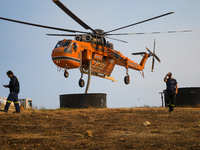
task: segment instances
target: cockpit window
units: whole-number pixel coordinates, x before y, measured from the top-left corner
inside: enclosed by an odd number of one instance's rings
[[[68,45],[69,45],[71,41],[66,41],[63,46],[64,47],[68,47]]]
[[[77,51],[77,47],[78,47],[76,43],[74,43],[74,51],[76,52]]]
[[[63,41],[59,41],[56,45],[55,48],[57,48],[61,46],[62,42]]]
[[[72,53],[72,45],[73,45],[73,42],[70,41],[66,41],[63,47],[65,47],[64,51],[62,52],[71,54]],[[71,42],[71,43],[70,43]],[[69,44],[70,44],[70,45]],[[68,45],[69,45],[69,46]],[[68,47],[67,46],[68,46]]]

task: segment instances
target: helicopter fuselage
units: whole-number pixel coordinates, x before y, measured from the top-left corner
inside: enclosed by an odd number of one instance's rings
[[[88,70],[88,61],[91,60],[91,68],[93,73],[100,74],[107,76],[110,76],[113,70],[115,65],[117,65],[124,66],[126,69],[131,68],[129,69],[139,70],[137,71],[143,70],[145,64],[149,54],[145,54],[140,64],[137,63],[131,60],[127,57],[126,57],[119,52],[108,47],[90,43],[80,41],[72,40],[68,40],[64,39],[64,40],[58,42],[52,52],[52,59],[55,65],[56,65],[61,68],[63,68],[67,70],[69,69],[73,69],[81,67],[86,71]]]

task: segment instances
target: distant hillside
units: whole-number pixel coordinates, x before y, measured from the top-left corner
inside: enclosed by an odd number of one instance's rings
[[[0,149],[3,150],[38,150],[42,149],[55,150],[65,149],[74,150],[78,149],[97,150],[103,149],[110,150],[118,150],[141,149],[147,150],[162,149],[188,149],[195,150],[200,149],[200,108],[176,108],[173,113],[169,114],[167,108],[118,108],[114,109],[89,109],[67,110],[54,110],[32,111],[22,111],[22,113],[18,114],[0,112]]]

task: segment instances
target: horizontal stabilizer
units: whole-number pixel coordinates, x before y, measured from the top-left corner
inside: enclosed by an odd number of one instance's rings
[[[147,53],[145,52],[139,52],[135,53],[130,53],[133,55],[143,55]]]

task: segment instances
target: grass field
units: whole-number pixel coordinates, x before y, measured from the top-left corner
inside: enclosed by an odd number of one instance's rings
[[[104,149],[109,150],[118,150],[141,149],[149,150],[160,149],[200,150],[200,108],[176,108],[173,113],[169,114],[167,108],[153,108],[147,107],[145,108],[119,108],[111,109],[107,108],[103,109],[86,109],[64,110],[45,110],[29,111],[25,110],[18,114],[0,112],[0,149],[3,150],[35,150],[46,149],[53,150],[66,149],[73,150],[77,149],[98,150]]]

